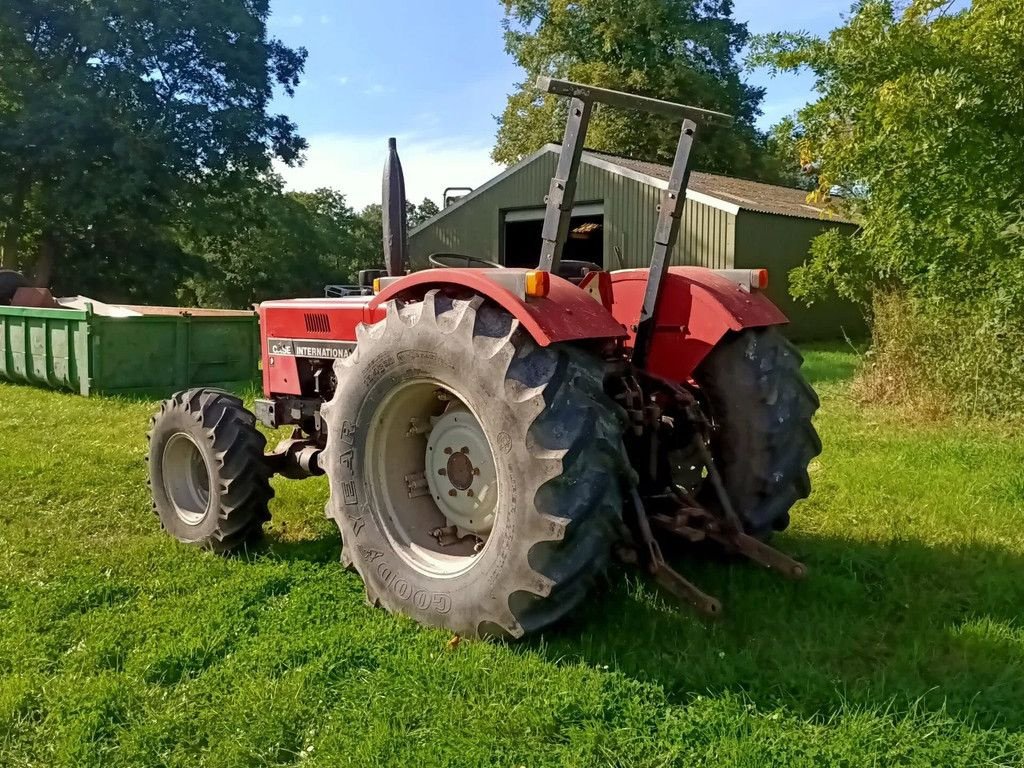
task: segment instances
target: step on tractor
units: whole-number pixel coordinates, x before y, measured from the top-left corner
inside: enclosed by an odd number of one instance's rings
[[[433,254],[429,269],[407,273],[404,179],[393,140],[384,170],[384,269],[366,296],[269,301],[259,305],[264,395],[250,412],[234,395],[211,389],[186,390],[165,401],[151,420],[148,457],[153,506],[165,530],[181,541],[223,553],[246,546],[270,519],[271,477],[327,476],[331,490],[325,513],[341,528],[341,563],[361,575],[369,603],[466,636],[520,637],[553,624],[583,603],[614,557],[640,565],[665,589],[703,614],[719,614],[722,605],[668,565],[661,549],[669,535],[755,562],[792,579],[805,576],[805,566],[767,544],[772,534],[788,526],[791,507],[810,492],[808,465],[822,447],[811,421],[819,401],[801,373],[801,356],[779,329],[788,320],[765,296],[766,272],[670,266],[685,201],[690,153],[699,125],[730,120],[725,114],[543,77],[539,90],[569,98],[566,132],[548,193],[537,269],[511,269],[472,254]],[[650,267],[608,272],[595,265],[563,260],[588,122],[597,103],[676,118],[683,123],[671,175],[661,195]],[[268,453],[257,423],[292,434]]]

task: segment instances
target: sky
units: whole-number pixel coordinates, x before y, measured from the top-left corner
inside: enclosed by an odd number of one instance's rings
[[[407,197],[417,203],[427,196],[439,203],[446,186],[478,186],[502,170],[489,157],[497,128],[495,116],[502,112],[507,96],[524,76],[504,50],[501,24],[503,5],[497,0],[275,0],[269,30],[288,45],[309,50],[305,73],[294,97],[278,96],[273,109],[290,115],[310,144],[303,167],[277,167],[289,188],[299,190],[331,187],[341,191],[356,209],[380,200],[381,178],[388,137],[396,136],[406,178]],[[823,34],[839,24],[853,0],[734,0],[734,14],[753,34],[781,30],[801,30]],[[765,129],[813,98],[811,78],[807,74],[771,77],[765,72],[747,73],[747,82],[767,88],[760,125]]]

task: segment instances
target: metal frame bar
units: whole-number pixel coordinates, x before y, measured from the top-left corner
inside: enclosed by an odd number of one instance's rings
[[[574,97],[570,102],[566,128],[555,174],[551,181],[546,199],[546,208],[542,232],[542,245],[539,266],[540,270],[556,272],[561,259],[570,226],[581,157],[594,102]]]
[[[734,117],[725,113],[675,103],[653,98],[542,76],[536,80],[536,86],[539,90],[556,95],[565,96],[591,103],[599,102],[623,109],[631,109],[681,120],[686,119],[708,123],[712,122],[730,124]]]
[[[662,191],[651,262],[643,301],[637,323],[631,361],[636,367],[644,368],[655,330],[657,313],[665,276],[668,270],[672,249],[677,241],[690,173],[689,158],[696,132],[696,124],[687,118],[683,124],[667,188]]]
[[[683,124],[667,189],[662,193],[651,264],[640,316],[637,321],[632,361],[637,367],[644,367],[653,335],[662,286],[674,246],[677,241],[689,177],[689,158],[699,120],[708,123],[728,123],[733,119],[727,114],[587,85],[541,76],[536,84],[540,91],[571,98],[565,132],[556,170],[547,194],[539,269],[557,273],[570,227],[582,152],[594,104],[598,102],[620,108],[637,110],[683,120]]]

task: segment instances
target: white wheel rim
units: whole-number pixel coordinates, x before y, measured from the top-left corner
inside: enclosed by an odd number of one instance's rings
[[[489,442],[479,419],[458,392],[436,380],[423,378],[404,382],[388,394],[375,412],[366,447],[368,479],[375,502],[372,507],[395,551],[413,568],[432,577],[454,577],[474,566],[485,551],[497,512],[498,477]]]
[[[206,517],[209,507],[211,479],[210,472],[197,443],[189,434],[179,432],[172,435],[167,441],[162,456],[161,469],[165,494],[173,507],[178,518],[188,526],[198,526]]]
[[[427,442],[425,475],[433,498],[448,522],[469,533],[485,536],[491,530],[497,505],[497,471],[487,439],[479,422],[468,409],[449,408],[433,426]]]

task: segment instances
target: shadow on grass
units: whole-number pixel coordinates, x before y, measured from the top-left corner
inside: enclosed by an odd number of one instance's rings
[[[810,576],[803,582],[789,582],[748,562],[697,556],[675,561],[681,573],[723,601],[726,615],[718,620],[704,620],[659,591],[639,570],[616,567],[570,619],[520,644],[555,663],[578,662],[619,671],[637,680],[659,684],[671,699],[683,703],[693,696],[739,692],[765,711],[782,705],[809,718],[826,717],[844,706],[879,711],[895,705],[897,711],[919,704],[987,727],[1024,728],[1024,660],[1020,624],[1020,584],[1024,584],[1024,559],[1007,551],[978,545],[942,549],[908,541],[874,544],[790,533],[779,538],[779,546],[808,564]],[[333,533],[302,541],[280,540],[271,533],[251,552],[255,555],[327,563],[338,560],[341,540]]]
[[[780,546],[808,563],[811,575],[804,582],[789,582],[745,562],[723,563],[697,559],[677,563],[679,571],[724,601],[725,617],[716,621],[703,620],[661,593],[641,574],[613,570],[611,585],[601,594],[594,594],[574,619],[528,644],[553,661],[572,660],[615,669],[637,679],[657,683],[678,700],[726,691],[741,692],[762,708],[784,705],[809,717],[824,716],[845,704],[879,711],[889,706],[908,707],[915,701],[987,727],[1024,728],[1024,658],[1022,654],[1020,584],[1024,583],[1024,559],[1003,550],[978,546],[935,548],[908,541],[877,545],[791,534],[780,538]]]
[[[336,532],[321,535],[311,538],[292,539],[282,536],[278,531],[266,532],[257,540],[249,545],[246,550],[246,557],[265,558],[273,558],[283,560],[303,560],[315,563],[339,562],[341,549],[340,535]]]

